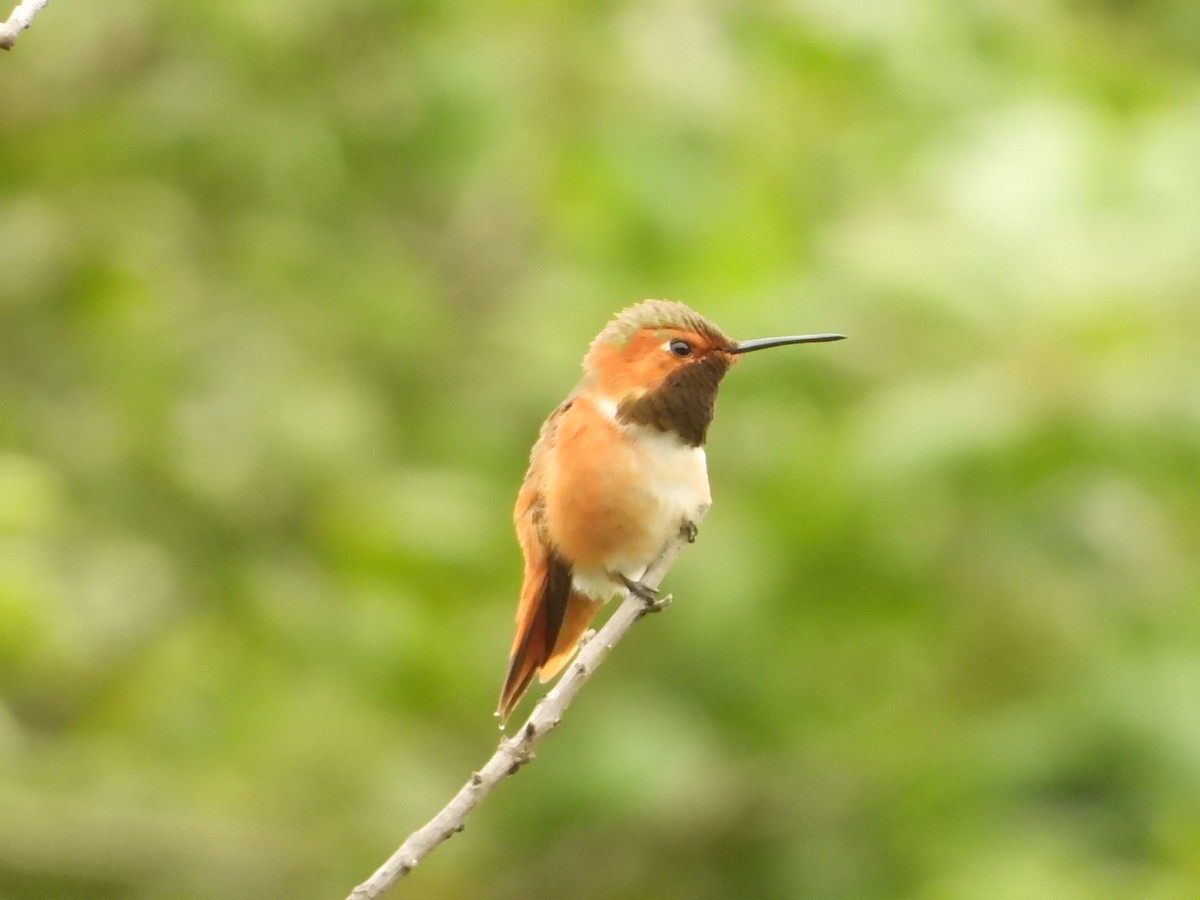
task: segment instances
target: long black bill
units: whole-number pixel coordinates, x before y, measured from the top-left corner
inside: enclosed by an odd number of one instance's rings
[[[738,354],[791,344],[829,342],[845,339],[845,335],[833,333],[779,337],[741,341],[725,351],[729,353]]]

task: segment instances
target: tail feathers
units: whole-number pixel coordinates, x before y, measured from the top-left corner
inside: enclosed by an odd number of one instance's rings
[[[540,682],[545,683],[556,676],[569,661],[576,651],[580,639],[591,623],[603,603],[576,591],[571,593],[559,632],[552,653],[540,668],[538,673]]]
[[[601,604],[572,589],[571,568],[557,556],[550,556],[542,579],[526,584],[518,611],[517,628],[497,712],[505,721],[525,693],[536,673],[544,683],[559,672],[573,653],[579,639],[592,620]]]

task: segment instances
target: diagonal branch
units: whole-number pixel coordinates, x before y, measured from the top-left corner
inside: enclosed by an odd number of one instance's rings
[[[656,607],[630,593],[598,633],[582,645],[577,656],[555,686],[536,706],[526,722],[510,737],[504,737],[492,757],[466,783],[442,810],[426,824],[411,834],[393,855],[367,880],[354,889],[347,900],[371,900],[380,896],[408,873],[433,849],[454,834],[463,830],[467,815],[508,776],[512,775],[534,758],[533,750],[544,737],[559,724],[567,706],[616,644],[636,622]],[[685,532],[672,539],[646,571],[641,582],[656,589],[683,547],[694,535]],[[706,506],[696,517],[697,525],[707,511]]]
[[[0,24],[0,49],[8,50],[12,48],[19,34],[30,26],[35,15],[45,7],[50,0],[22,0],[4,23]]]

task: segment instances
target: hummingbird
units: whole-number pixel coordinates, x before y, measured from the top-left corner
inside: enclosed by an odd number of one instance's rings
[[[496,714],[506,721],[537,674],[544,684],[564,668],[600,607],[611,598],[629,592],[652,604],[657,592],[641,581],[648,566],[677,534],[695,541],[699,513],[711,503],[704,445],[720,381],[743,354],[782,345],[843,340],[842,334],[815,334],[740,341],[731,340],[716,325],[682,303],[649,299],[619,312],[594,339],[583,360],[584,378],[542,424],[514,510],[515,528],[524,559],[524,575],[516,616],[516,630]]]

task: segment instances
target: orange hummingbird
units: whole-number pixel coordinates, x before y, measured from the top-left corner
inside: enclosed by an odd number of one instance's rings
[[[505,720],[525,693],[535,673],[544,684],[564,667],[601,605],[611,597],[628,591],[652,603],[657,592],[639,580],[673,535],[681,534],[694,541],[698,513],[711,502],[704,445],[720,381],[740,354],[781,345],[841,340],[841,334],[819,334],[740,341],[729,339],[717,326],[681,303],[648,299],[619,313],[593,341],[583,361],[584,379],[543,424],[513,513],[524,561],[524,576],[516,618],[516,630],[497,712]]]

